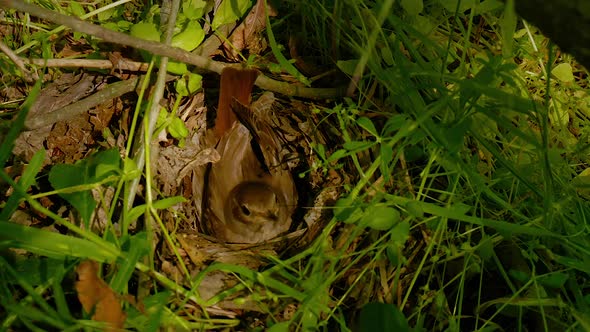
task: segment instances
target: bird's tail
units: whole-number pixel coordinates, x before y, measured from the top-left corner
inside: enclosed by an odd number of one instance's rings
[[[222,72],[216,122],[215,123],[215,131],[218,137],[221,137],[225,132],[231,128],[233,124],[237,119],[231,108],[232,102],[234,99],[245,106],[249,106],[251,99],[251,95],[253,87],[259,72],[254,69],[243,69],[231,67],[225,67]]]

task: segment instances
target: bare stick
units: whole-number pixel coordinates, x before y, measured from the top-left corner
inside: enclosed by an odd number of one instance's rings
[[[141,77],[136,77],[131,79],[110,84],[105,88],[93,94],[86,98],[57,110],[43,114],[43,116],[28,117],[25,122],[26,130],[34,130],[61,121],[70,119],[79,114],[86,112],[92,108],[104,102],[118,97],[126,93],[133,91],[137,85]]]
[[[8,56],[21,71],[28,82],[33,82],[37,80],[38,80],[38,75],[37,77],[36,73],[31,74],[27,69],[24,64],[24,63],[21,58],[17,55],[5,44],[1,41],[0,42],[0,50]]]
[[[85,68],[108,69],[115,68],[124,70],[146,72],[149,65],[148,63],[131,61],[124,58],[122,65],[116,64],[109,60],[91,59],[49,59],[31,58],[31,59],[20,57],[19,59],[25,63],[48,67],[62,67]]]

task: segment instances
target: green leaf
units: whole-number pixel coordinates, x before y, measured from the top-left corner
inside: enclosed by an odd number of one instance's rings
[[[128,311],[128,322],[136,331],[153,332],[161,331],[162,322],[174,322],[178,330],[185,330],[189,329],[184,321],[178,321],[178,316],[172,311],[168,310],[167,305],[169,303],[172,293],[169,291],[158,290],[156,294],[145,297],[143,301],[144,307],[144,311],[140,312],[131,307]]]
[[[88,166],[92,173],[93,181],[94,182],[100,181],[112,175],[116,175],[120,174],[121,167],[122,161],[118,149],[113,148],[108,150],[98,152],[92,155],[88,159]]]
[[[138,177],[141,176],[141,169],[140,171],[137,167],[136,161],[131,158],[126,158],[124,161],[124,176],[125,180],[130,180]]]
[[[409,119],[408,116],[400,114],[396,114],[396,115],[389,116],[384,126],[382,136],[387,137],[385,136],[389,136],[394,132],[400,130],[400,129],[409,125],[413,124],[412,120]]]
[[[158,118],[156,124],[156,129],[155,133],[158,133],[165,128],[166,128],[170,121],[170,114],[165,108],[161,108],[159,113],[158,114]]]
[[[562,82],[566,83],[574,81],[574,77],[572,67],[569,63],[561,63],[553,68],[551,72],[553,76],[554,76],[559,80]]]
[[[133,25],[130,29],[130,35],[136,37],[141,38],[146,40],[160,42],[160,34],[155,24],[147,22],[141,22]],[[140,53],[143,59],[147,61],[151,61],[152,54],[146,51],[140,49]]]
[[[375,142],[367,141],[351,141],[343,144],[343,146],[346,150],[351,151],[360,151],[365,150],[371,147],[376,144]]]
[[[565,128],[569,125],[570,119],[569,110],[566,104],[560,101],[555,98],[551,98],[552,104],[551,102],[548,114],[550,123],[554,126],[560,128]]]
[[[266,331],[268,332],[286,332],[290,331],[289,327],[290,325],[290,321],[286,321],[284,322],[280,322],[273,325]]]
[[[403,247],[408,239],[410,234],[410,225],[408,221],[402,221],[398,223],[397,223],[390,234],[392,235],[390,237],[392,244],[396,245],[400,247]]]
[[[120,20],[122,21],[118,21],[116,24],[118,28],[117,30],[122,31],[129,31],[133,25],[133,23],[125,20]]]
[[[385,46],[380,48],[381,57],[385,63],[385,64],[389,66],[393,66],[395,62],[393,54],[391,50],[388,45]]]
[[[185,0],[182,4],[182,12],[188,19],[193,20],[199,19],[203,16],[207,3],[206,1],[202,0]]]
[[[128,220],[126,224],[130,224],[132,223],[139,218],[139,216],[143,215],[145,212],[147,208],[145,204],[141,204],[143,205],[136,206],[134,207],[128,212],[126,216]]]
[[[361,220],[362,225],[367,226],[373,229],[383,231],[391,229],[395,224],[399,222],[400,218],[399,211],[393,208],[385,206],[375,206],[371,208],[366,210],[366,212]]]
[[[394,245],[388,245],[386,248],[386,255],[389,261],[392,266],[398,266],[402,261],[403,257],[401,249],[398,246]]]
[[[158,210],[165,209],[172,207],[175,205],[186,202],[187,201],[184,197],[180,196],[173,196],[156,201],[153,203],[153,207]]]
[[[58,190],[83,184],[91,183],[91,179],[92,177],[86,163],[80,162],[73,165],[59,164],[52,166],[49,175],[49,180],[54,189]],[[84,222],[88,225],[92,214],[96,206],[96,204],[89,190],[85,190],[72,193],[66,193],[60,192],[59,195],[71,204],[80,214]]]
[[[188,72],[180,79],[176,81],[175,88],[177,93],[181,96],[188,96],[198,91],[202,86],[202,77],[201,75]]]
[[[185,198],[181,196],[174,196],[172,197],[164,198],[164,199],[156,201],[152,204],[155,209],[166,209],[180,203],[186,202]],[[143,205],[136,206],[131,209],[127,215],[128,223],[135,221],[140,216],[146,212],[146,204],[141,204]]]
[[[243,17],[246,12],[251,6],[252,4],[250,0],[223,0],[215,13],[212,24],[212,28],[215,30],[221,26],[225,24],[232,23]]]
[[[35,254],[57,259],[62,259],[68,256],[93,259],[100,262],[113,261],[119,256],[119,251],[111,244],[106,242],[101,246],[86,239],[82,239],[64,235],[35,228],[7,222],[0,222],[0,242],[9,247],[23,249]]]
[[[72,15],[73,13],[73,16],[80,17],[84,15],[86,13],[83,7],[79,2],[75,1],[71,1],[69,4],[69,10]]]
[[[124,253],[125,260],[118,260],[119,269],[111,281],[110,285],[116,293],[120,293],[124,291],[135,269],[135,264],[144,256],[148,253],[149,245],[146,232],[141,232],[134,235],[124,241],[122,246]]]
[[[486,14],[492,11],[507,7],[505,6],[507,5],[503,2],[498,0],[485,0],[480,3],[479,3],[475,9],[474,14],[477,15],[481,15]],[[506,15],[507,14],[505,10],[504,15]],[[506,39],[502,39],[503,42]]]
[[[420,202],[419,202],[412,200],[405,205],[405,208],[408,214],[416,218],[423,218],[424,216],[424,211]]]
[[[319,155],[321,159],[325,160],[326,159],[325,146],[322,144],[318,144],[316,145],[315,146],[315,152]]]
[[[112,175],[116,175],[120,173],[121,163],[121,159],[117,149],[109,149],[95,154],[72,165],[60,164],[53,166],[49,174],[49,180],[54,189],[59,190],[82,185],[91,185],[101,181]],[[63,190],[58,194],[69,202],[80,214],[84,222],[88,224],[96,205],[89,189],[72,192],[64,192]]]
[[[142,22],[135,24],[131,27],[130,32],[132,36],[140,38],[151,41],[160,41],[160,34],[155,24],[146,22]]]
[[[359,60],[357,59],[353,59],[351,60],[338,60],[336,64],[339,69],[344,73],[350,76],[352,76],[356,67],[357,67]]]
[[[178,47],[187,51],[191,51],[198,47],[201,43],[205,37],[205,33],[202,28],[198,21],[189,21],[185,29],[181,32],[173,36],[170,44],[174,47]]]
[[[99,12],[97,16],[98,20],[101,22],[103,22],[110,19],[116,12],[117,8],[113,7],[107,10]]]
[[[525,283],[531,279],[531,276],[529,271],[524,271],[517,269],[510,269],[508,272],[509,275],[516,280],[520,282]]]
[[[356,202],[349,197],[345,197],[338,199],[334,206],[334,215],[337,220],[349,224],[353,223],[360,219],[362,215],[362,210]]]
[[[200,74],[192,73],[188,73],[188,91],[191,95],[192,94],[196,92],[202,88],[202,77]]]
[[[38,325],[39,323],[48,324],[45,326],[52,326],[58,330],[65,330],[66,326],[71,324],[66,324],[59,320],[53,319],[53,317],[58,316],[58,313],[52,310],[51,312],[43,311],[34,307],[29,304],[7,304],[5,308],[6,308],[6,312],[10,312],[11,314],[16,315],[20,318],[25,318],[24,322],[31,321],[35,321]],[[47,329],[42,330],[37,328],[37,331],[46,331]]]
[[[423,1],[421,0],[401,0],[401,5],[404,10],[410,15],[412,16],[416,16],[422,12],[424,7]]]
[[[566,282],[569,278],[569,275],[562,272],[554,272],[539,277],[539,283],[545,286],[550,287],[556,289],[558,289],[564,286]]]
[[[376,137],[379,137],[378,131],[376,129],[373,123],[369,118],[365,117],[361,117],[356,120],[357,124],[368,132],[372,135]]]
[[[187,81],[182,78],[175,82],[175,89],[178,95],[184,97],[189,95],[189,92],[187,86]]]
[[[561,256],[554,253],[552,256],[554,257],[556,262],[560,264],[562,264],[570,268],[572,268],[583,272],[587,274],[590,274],[590,265],[586,262],[580,261],[579,258],[575,257],[574,258],[566,256]]]
[[[346,156],[347,156],[348,152],[346,150],[342,149],[338,149],[328,157],[327,162],[331,162],[336,161]]]
[[[167,129],[171,136],[177,139],[180,139],[185,138],[188,136],[189,132],[185,124],[179,117],[175,115],[172,119],[172,120],[168,126]]]
[[[118,31],[119,32],[128,30],[129,29],[123,30],[117,23],[111,22],[107,22],[100,25],[103,27],[114,31]]]
[[[359,331],[363,332],[384,331],[409,332],[410,330],[409,325],[406,318],[400,310],[392,304],[379,303],[373,302],[375,303],[368,303],[361,309],[359,321]]]
[[[167,72],[177,75],[183,75],[189,72],[186,64],[181,62],[169,61],[167,65]]]

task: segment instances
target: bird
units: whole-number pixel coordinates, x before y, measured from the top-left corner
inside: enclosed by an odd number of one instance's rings
[[[261,109],[250,107],[253,86],[258,74],[258,70],[227,67],[222,71],[217,114],[214,130],[217,142],[215,147],[220,155],[220,160],[211,164],[208,171],[203,203],[205,216],[205,225],[208,232],[219,240],[230,243],[261,243],[266,242],[288,231],[292,223],[292,216],[297,206],[298,195],[295,183],[291,172],[280,160],[281,139],[274,133],[270,116]]]

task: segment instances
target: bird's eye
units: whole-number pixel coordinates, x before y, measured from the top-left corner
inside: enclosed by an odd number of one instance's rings
[[[243,214],[247,216],[249,216],[251,212],[250,211],[245,205],[241,205],[240,207]]]

